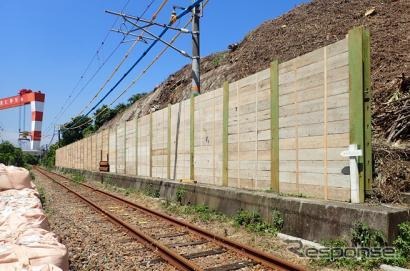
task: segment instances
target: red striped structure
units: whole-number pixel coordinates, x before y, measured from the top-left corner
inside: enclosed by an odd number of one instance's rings
[[[31,90],[23,89],[19,91],[19,95],[11,97],[5,98],[0,99],[0,110],[12,108],[22,106],[29,104],[31,105],[32,120],[31,127],[31,145],[30,143],[31,150],[40,150],[41,135],[43,115],[44,104],[45,98],[45,94],[40,92],[35,92]]]

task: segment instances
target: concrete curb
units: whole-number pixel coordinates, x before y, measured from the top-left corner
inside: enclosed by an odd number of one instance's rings
[[[283,240],[301,241],[300,242],[304,245],[302,246],[312,247],[318,249],[322,249],[326,247],[318,243],[310,241],[300,238],[285,234],[281,233],[279,233],[278,232],[277,237]]]
[[[383,264],[380,266],[380,270],[381,269],[385,271],[409,271],[410,269],[403,268],[394,266],[386,265],[387,264]]]
[[[310,241],[300,238],[285,234],[281,233],[278,233],[277,236],[279,239],[284,240],[295,240],[300,241],[303,245],[305,247],[312,247],[318,249],[322,249],[326,247],[318,243]],[[386,264],[382,264],[381,266],[380,264],[380,269],[386,271],[409,271],[410,269],[403,268],[395,266],[388,265]]]

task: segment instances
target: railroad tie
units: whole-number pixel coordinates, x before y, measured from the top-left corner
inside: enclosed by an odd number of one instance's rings
[[[245,267],[250,267],[255,265],[255,263],[254,262],[244,261],[243,262],[239,262],[215,267],[204,269],[204,271],[228,271],[241,269]]]

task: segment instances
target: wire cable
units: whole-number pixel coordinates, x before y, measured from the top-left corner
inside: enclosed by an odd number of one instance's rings
[[[99,100],[97,104],[88,111],[85,115],[86,117],[103,102],[119,85],[129,74],[141,61],[156,44],[165,34],[169,29],[168,27],[165,27],[162,32],[158,35],[158,39],[154,40],[150,45],[141,55],[127,71],[107,93]],[[196,1],[179,14],[177,15],[175,20],[178,20],[184,16],[189,12],[195,7],[200,4],[204,0],[196,0]],[[171,22],[167,25],[170,26],[173,24],[173,21],[169,21]]]
[[[120,93],[121,94],[115,98],[107,107],[103,109],[93,117],[91,118],[87,121],[79,125],[73,127],[63,128],[64,130],[68,130],[80,128],[85,125],[90,123],[93,121],[107,110],[132,87],[136,84],[147,71],[159,60],[159,58],[170,48],[167,46],[163,48],[163,49],[153,60],[139,75],[131,84],[127,86],[127,87],[124,91]],[[173,44],[176,40],[176,39],[183,33],[179,32],[170,40],[169,44]],[[190,24],[191,20],[189,20],[185,25],[184,27],[186,27]]]
[[[99,95],[110,81],[111,81],[114,76],[125,62],[135,47],[139,42],[141,40],[137,39],[130,47],[127,51],[126,53],[119,63],[114,69],[113,71],[108,78],[99,89],[92,99],[88,102],[88,103],[80,112],[77,116],[83,114],[84,111],[89,108],[89,107],[92,103]],[[168,1],[169,0],[163,0],[163,1],[160,6],[157,10],[153,15],[151,20],[155,20],[160,11],[162,10],[165,5]],[[140,17],[144,16],[145,13],[147,9],[146,9]],[[155,1],[152,1],[150,5],[153,5],[151,4]]]
[[[106,111],[113,104],[135,85],[141,78],[153,65],[165,52],[169,47],[167,46],[162,50],[146,68],[140,73],[138,77],[134,80],[121,92],[119,96],[118,96],[110,103],[108,107],[105,108],[98,113],[87,121],[79,125],[70,127],[64,127],[65,130],[77,129],[85,125],[90,123],[100,115]],[[182,33],[183,32],[179,32],[171,39],[172,40],[168,43],[173,44],[176,40]],[[85,117],[94,109],[99,105],[99,103],[95,106],[85,115]],[[204,7],[208,4],[209,0],[205,0]],[[189,20],[184,27],[187,27],[191,20]],[[185,15],[187,12],[184,15],[180,14],[178,19]],[[184,11],[190,10],[192,8],[188,8]],[[108,92],[103,98],[108,96]],[[197,1],[198,3],[203,2],[201,1]],[[192,5],[195,5],[196,1],[195,3]]]
[[[56,115],[56,116],[46,130],[47,131],[51,130],[50,129],[61,116],[71,105],[75,100],[75,97],[74,99],[67,107],[67,105],[74,94],[75,90],[77,89],[94,62],[97,57],[108,39],[109,35],[110,37],[111,31],[109,30],[108,29],[107,33],[100,44],[100,45],[91,59],[72,90],[62,106],[61,107],[60,111]],[[122,12],[125,11],[131,0],[127,0],[122,9]],[[120,18],[116,18],[113,23],[111,27],[111,28],[115,27],[119,19]],[[113,54],[112,52],[111,55]]]

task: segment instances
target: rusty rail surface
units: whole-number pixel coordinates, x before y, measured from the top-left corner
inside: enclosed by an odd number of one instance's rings
[[[276,270],[306,270],[302,267],[294,264],[275,256],[244,244],[226,238],[210,232],[190,223],[180,220],[168,215],[148,208],[118,196],[80,182],[80,185],[125,204],[130,207],[137,209],[149,215],[152,215],[169,222],[177,226],[182,226],[187,230],[207,240],[252,260],[261,265]],[[63,175],[43,169],[44,168],[34,167],[38,172],[52,180],[82,199],[94,208],[108,217],[113,222],[123,227],[143,243],[150,247],[157,250],[162,258],[172,265],[181,270],[203,270],[198,266],[160,243],[154,239],[128,224],[109,212],[104,210],[92,202],[63,184],[51,177],[49,173],[72,182],[73,180]]]

